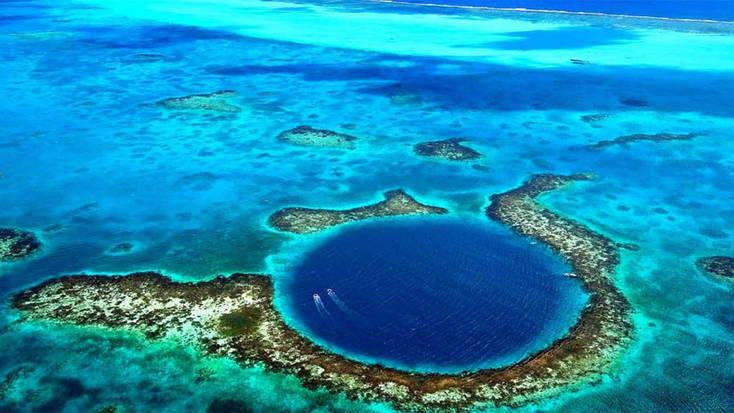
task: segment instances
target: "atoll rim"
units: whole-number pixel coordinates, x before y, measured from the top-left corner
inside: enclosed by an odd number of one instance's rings
[[[447,214],[448,210],[441,207],[422,204],[402,190],[392,190],[384,193],[384,200],[376,203],[344,210],[318,209],[295,207],[285,208],[277,211],[270,216],[268,221],[271,226],[279,230],[301,234],[321,231],[327,228],[349,222],[375,218],[403,215]]]
[[[465,408],[490,403],[499,405],[524,403],[574,384],[594,379],[609,366],[630,339],[629,304],[609,279],[619,260],[618,253],[612,241],[570,220],[557,215],[535,203],[534,198],[544,192],[555,190],[574,180],[589,179],[586,175],[561,176],[537,175],[519,188],[493,196],[487,214],[523,235],[538,239],[567,259],[592,297],[577,321],[565,336],[552,342],[548,347],[506,367],[454,374],[420,373],[354,361],[318,346],[287,325],[273,306],[273,289],[268,277],[238,274],[200,283],[179,283],[155,273],[139,273],[126,276],[76,276],[53,279],[16,295],[12,304],[29,318],[59,320],[81,325],[95,325],[139,331],[149,338],[170,337],[210,355],[226,355],[245,365],[264,363],[269,369],[295,374],[307,386],[327,388],[367,400],[387,401],[402,409]],[[319,294],[315,293],[312,301],[324,318],[331,317]]]

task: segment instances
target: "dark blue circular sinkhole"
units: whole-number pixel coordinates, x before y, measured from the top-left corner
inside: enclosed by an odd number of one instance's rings
[[[368,362],[376,362],[399,368],[426,371],[454,372],[509,365],[547,346],[566,333],[575,322],[587,299],[578,280],[562,276],[570,268],[546,248],[519,237],[496,223],[474,220],[466,221],[454,218],[408,219],[352,224],[339,230],[305,255],[285,288],[286,302],[293,307],[297,323],[316,341],[346,356]]]

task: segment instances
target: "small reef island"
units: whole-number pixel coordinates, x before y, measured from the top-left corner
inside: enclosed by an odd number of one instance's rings
[[[180,97],[169,98],[156,102],[157,105],[171,110],[192,110],[211,111],[229,113],[237,113],[241,111],[239,107],[227,102],[227,99],[236,96],[237,92],[233,90],[225,90],[204,94],[196,94]]]
[[[716,277],[730,282],[734,282],[734,257],[724,256],[710,256],[708,257],[703,257],[696,260],[696,266],[703,272],[716,276]]]
[[[419,143],[414,146],[414,152],[419,155],[422,156],[447,160],[454,161],[472,160],[483,156],[479,152],[460,143],[466,140],[459,138],[451,138],[443,140]]]
[[[302,125],[282,132],[277,136],[277,140],[299,146],[318,147],[341,148],[354,149],[355,145],[354,143],[358,138],[350,135],[324,129],[316,129],[306,125]]]
[[[434,374],[400,370],[351,360],[318,346],[288,326],[273,306],[273,287],[268,276],[239,274],[196,283],[177,283],[157,273],[137,273],[124,276],[77,275],[52,279],[14,296],[11,303],[26,319],[53,320],[82,325],[106,326],[141,333],[149,339],[168,338],[196,348],[204,354],[233,358],[244,365],[260,364],[271,370],[295,375],[309,388],[322,387],[366,400],[386,401],[401,409],[422,410],[434,408],[465,409],[488,405],[516,405],[559,392],[564,388],[596,379],[608,369],[633,334],[629,319],[630,305],[611,280],[619,259],[617,247],[613,241],[547,209],[534,200],[544,192],[558,189],[572,181],[590,179],[585,175],[537,175],[518,188],[492,196],[486,215],[508,226],[520,234],[541,241],[566,258],[591,296],[589,303],[570,332],[547,348],[509,366],[454,374]],[[301,233],[313,231],[355,217],[375,216],[378,211],[390,211],[375,205],[355,209],[363,212],[327,211],[322,219],[299,225],[298,219],[283,227]],[[414,201],[402,192],[391,191],[385,204],[397,198],[409,204]],[[282,211],[275,216],[292,216]]]
[[[349,222],[381,217],[403,215],[447,214],[448,210],[444,208],[422,204],[400,189],[384,192],[385,200],[373,204],[345,210],[316,209],[296,207],[285,208],[276,212],[269,217],[269,224],[280,231],[291,232],[301,234],[321,231],[327,228]]]
[[[0,263],[14,261],[32,255],[40,249],[41,243],[32,232],[25,231],[9,228],[0,228]]]
[[[611,117],[612,117],[612,115],[608,113],[595,113],[597,114],[592,114],[584,115],[580,117],[580,120],[591,125],[595,125],[597,123],[605,120]]]
[[[699,135],[698,134],[692,133],[683,134],[661,133],[656,134],[637,134],[622,136],[616,138],[612,140],[605,140],[586,146],[593,149],[600,149],[611,146],[618,145],[640,141],[665,142],[670,141],[690,140]]]

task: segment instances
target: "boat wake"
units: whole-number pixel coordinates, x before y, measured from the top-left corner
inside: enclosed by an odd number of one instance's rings
[[[327,319],[331,319],[331,315],[324,305],[324,304],[319,294],[315,293],[313,295],[313,300],[316,307],[319,313],[322,317],[323,318]]]
[[[356,311],[352,309],[342,300],[338,296],[336,292],[332,289],[328,287],[327,293],[331,299],[340,310],[345,313],[355,318],[359,321],[364,321],[364,317]]]

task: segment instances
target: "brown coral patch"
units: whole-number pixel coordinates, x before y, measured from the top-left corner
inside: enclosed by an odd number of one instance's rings
[[[615,145],[620,145],[640,141],[665,142],[672,141],[689,140],[699,135],[694,133],[683,134],[661,133],[656,134],[637,134],[621,136],[612,140],[604,140],[587,146],[590,148],[595,149],[599,149]]]
[[[405,215],[445,214],[449,211],[444,208],[422,204],[400,189],[386,192],[384,196],[385,200],[370,205],[344,210],[318,209],[295,207],[284,208],[276,212],[269,217],[269,224],[278,230],[302,234],[307,233],[317,232],[333,226],[349,222],[389,216]]]
[[[698,268],[706,273],[725,279],[729,281],[734,281],[734,257],[724,256],[711,256],[699,258],[696,262]]]
[[[467,146],[460,144],[464,139],[454,138],[444,140],[418,143],[414,147],[414,152],[419,155],[427,157],[436,158],[453,161],[471,160],[476,159],[482,156],[479,152]]]
[[[0,262],[7,262],[17,260],[31,255],[39,250],[41,246],[40,242],[33,233],[9,228],[0,228]]]

